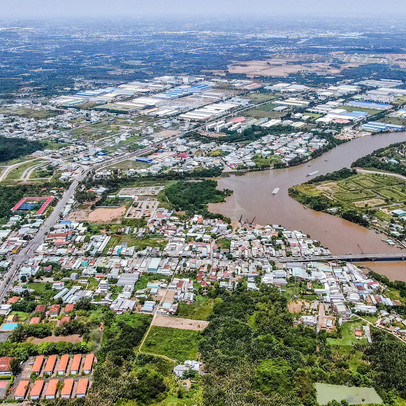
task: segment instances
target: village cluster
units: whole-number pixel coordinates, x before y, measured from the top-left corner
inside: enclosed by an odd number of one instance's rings
[[[367,277],[360,269],[350,263],[324,262],[316,261],[330,256],[330,251],[301,232],[287,230],[277,225],[261,227],[248,224],[234,227],[219,219],[206,219],[198,214],[185,222],[169,212],[163,215],[151,217],[144,227],[116,226],[112,231],[99,226],[100,234],[89,232],[89,224],[80,221],[62,220],[56,224],[33,255],[27,259],[19,270],[18,282],[12,289],[8,303],[1,306],[1,314],[8,318],[0,329],[4,333],[10,333],[20,325],[18,319],[13,318],[12,307],[26,292],[30,292],[29,282],[43,281],[48,282],[54,304],[49,309],[43,305],[36,312],[46,312],[51,317],[59,317],[59,323],[70,323],[69,309],[81,300],[86,299],[97,305],[106,305],[119,314],[129,311],[170,316],[176,314],[179,302],[193,303],[197,293],[203,294],[212,286],[218,283],[220,288],[234,289],[240,281],[246,281],[248,289],[258,289],[260,283],[276,285],[283,291],[294,288],[299,295],[302,283],[306,283],[305,290],[316,298],[308,306],[309,313],[299,320],[307,325],[316,325],[320,328],[333,328],[336,317],[347,321],[353,313],[366,314],[376,314],[379,310],[399,304],[385,295],[383,286]],[[137,241],[148,240],[152,235],[157,243],[141,248],[136,247]],[[159,192],[159,188],[153,190],[139,189],[148,193]],[[7,261],[12,261],[14,253],[8,252]],[[142,285],[138,284],[146,275],[148,279]],[[35,316],[29,323],[41,322]],[[2,246],[8,246],[7,236]],[[124,189],[123,193],[130,193],[131,189]],[[405,330],[399,329],[399,334],[403,334]],[[21,240],[23,246],[27,241]],[[9,265],[3,261],[3,266]]]

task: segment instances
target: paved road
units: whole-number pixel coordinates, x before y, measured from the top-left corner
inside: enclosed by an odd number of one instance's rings
[[[69,188],[64,193],[49,217],[45,221],[38,232],[33,239],[29,241],[27,245],[17,254],[12,257],[13,262],[0,284],[0,304],[4,300],[9,290],[12,286],[18,275],[18,271],[21,265],[29,258],[33,255],[43,241],[46,234],[50,231],[51,227],[57,223],[60,219],[60,215],[68,201],[74,194],[77,187],[90,171],[96,170],[114,164],[123,160],[138,156],[144,155],[153,151],[162,142],[159,142],[140,150],[126,154],[116,158],[108,159],[101,163],[96,164],[83,170],[71,184]]]
[[[74,193],[76,188],[87,172],[88,171],[83,171],[72,183],[69,188],[64,193],[62,197],[58,202],[51,214],[45,221],[38,232],[33,239],[29,241],[27,245],[17,254],[13,258],[13,263],[7,272],[0,286],[0,302],[2,302],[8,291],[8,290],[12,285],[17,275],[19,267],[34,253],[43,241],[45,236],[50,230],[53,225],[59,221],[59,216],[62,212],[67,202]]]
[[[356,317],[367,323],[370,326],[374,326],[372,327],[378,328],[390,334],[396,338],[404,343],[405,343],[405,340],[393,332],[378,324],[375,324],[364,318],[356,314],[354,314],[350,317]]]
[[[369,170],[357,167],[352,169],[356,169],[357,172],[364,174],[376,174],[390,176],[398,178],[404,181],[406,181],[406,176],[404,176],[400,174],[382,171],[374,170]]]
[[[26,163],[31,162],[37,161],[40,158],[36,158],[34,159],[33,159],[17,163],[13,165],[7,167],[3,172],[0,177],[0,182],[6,179],[11,171],[16,168]]]

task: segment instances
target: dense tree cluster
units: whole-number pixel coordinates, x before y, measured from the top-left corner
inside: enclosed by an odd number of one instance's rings
[[[104,318],[104,335],[101,348],[98,353],[98,363],[94,375],[94,383],[89,395],[86,399],[86,405],[115,405],[121,399],[136,400],[139,405],[152,403],[160,398],[167,389],[162,376],[156,370],[143,367],[133,369],[136,358],[135,348],[139,345],[150,323],[150,316],[144,315],[125,315],[125,317],[115,316],[111,310],[106,309]]]
[[[210,217],[210,214],[207,209],[207,203],[218,203],[224,201],[225,197],[229,196],[232,192],[228,190],[216,190],[217,182],[214,180],[201,180],[203,181],[193,182],[180,181],[172,185],[165,190],[165,195],[176,211],[186,211],[190,216],[197,213],[206,215]]]
[[[0,137],[0,162],[3,162],[18,158],[22,156],[31,154],[36,151],[44,149],[44,145],[37,141],[28,141],[24,139],[20,138],[12,138]]]
[[[315,405],[315,393],[312,382],[314,373],[309,366],[309,359],[316,363],[318,350],[321,359],[324,352],[327,356],[324,336],[317,337],[314,331],[302,328],[294,328],[292,315],[288,313],[286,300],[275,287],[263,287],[258,291],[248,291],[241,286],[233,293],[224,293],[221,302],[215,305],[214,311],[209,327],[203,332],[199,348],[206,365],[207,374],[203,377],[204,393],[204,404],[212,405]]]
[[[332,207],[333,203],[330,199],[323,195],[315,195],[313,196],[307,195],[294,188],[289,188],[289,195],[296,200],[314,210],[319,211],[326,211],[327,209]]]
[[[347,168],[342,168],[341,170],[335,171],[331,173],[327,173],[326,175],[321,175],[316,177],[312,179],[305,183],[312,184],[327,181],[338,181],[349,178],[350,177],[356,174],[356,170],[354,170]]]
[[[4,186],[0,186],[0,219],[9,218],[12,214],[11,210],[14,205],[25,196],[42,196],[50,193],[48,188],[50,185],[43,185],[26,185]]]
[[[375,169],[381,171],[396,173],[406,176],[406,165],[403,164],[399,158],[399,154],[403,159],[405,152],[406,143],[398,143],[390,146],[391,147],[383,148],[379,149],[370,154],[355,161],[352,165],[352,167],[360,167],[370,169]],[[393,158],[394,160],[390,159]],[[394,162],[397,161],[398,163]]]
[[[75,334],[80,334],[78,335],[82,336],[85,334],[89,333],[90,329],[88,325],[75,319],[71,320],[71,321],[64,323],[56,328],[54,332],[55,336],[65,336]]]
[[[29,324],[21,325],[14,331],[10,339],[15,342],[21,342],[25,340],[25,339],[29,337],[44,338],[52,335],[52,329],[49,324],[45,324],[39,323],[41,324],[31,325]]]

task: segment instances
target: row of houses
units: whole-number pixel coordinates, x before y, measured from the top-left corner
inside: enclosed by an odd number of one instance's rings
[[[42,379],[35,380],[31,385],[29,380],[20,380],[14,393],[14,399],[21,401],[26,399],[35,400],[43,399],[46,400],[55,400],[59,395],[62,399],[79,398],[86,396],[90,385],[90,382],[88,378],[82,378],[76,381],[72,378],[69,378],[62,381],[58,379],[52,379],[47,382]],[[62,389],[59,390],[61,382],[63,384]]]
[[[94,354],[88,354],[84,356],[80,354],[75,354],[72,358],[69,354],[65,354],[60,357],[56,355],[51,355],[47,358],[43,355],[36,356],[32,366],[31,373],[37,376],[51,376],[56,375],[60,376],[65,375],[75,375],[82,373],[87,375],[91,374],[95,360]]]

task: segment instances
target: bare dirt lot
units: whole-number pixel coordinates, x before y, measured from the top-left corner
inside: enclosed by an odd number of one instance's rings
[[[354,202],[354,206],[355,205],[359,207],[364,207],[368,205],[369,207],[373,207],[383,205],[386,203],[385,200],[381,199],[370,199],[368,200]]]
[[[38,345],[45,342],[51,342],[55,343],[60,342],[67,342],[75,344],[83,341],[82,337],[77,334],[73,334],[75,335],[61,336],[51,336],[41,339],[33,337],[28,337],[26,341],[31,343],[34,344]]]
[[[288,308],[289,312],[294,314],[295,313],[299,313],[302,311],[302,307],[304,303],[302,300],[295,300],[297,301],[292,301],[288,304]]]
[[[116,221],[122,218],[126,210],[125,206],[117,208],[98,208],[91,212],[88,216],[88,221],[94,222],[97,223],[108,223]]]
[[[209,322],[205,321],[188,319],[171,317],[163,316],[156,316],[152,324],[152,325],[161,327],[165,327],[181,329],[199,331],[203,331],[209,324]]]
[[[160,137],[167,138],[178,134],[180,132],[173,130],[163,130],[153,134],[152,136],[155,137]]]
[[[76,210],[69,213],[69,214],[66,218],[67,220],[76,221],[87,221],[89,216],[89,211],[83,210]]]

